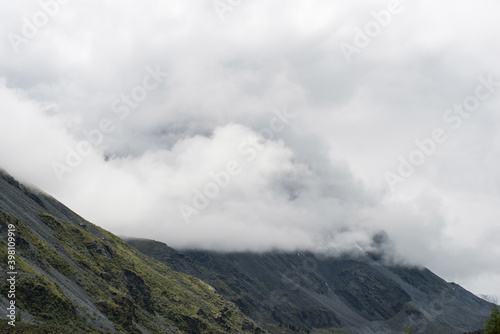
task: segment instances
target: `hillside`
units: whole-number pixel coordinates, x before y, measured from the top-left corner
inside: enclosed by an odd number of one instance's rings
[[[47,195],[28,189],[4,172],[0,172],[0,282],[0,333],[7,333],[221,333],[259,333],[263,332],[232,303],[214,291],[212,287],[195,277],[177,272],[163,264],[144,255],[116,236],[81,218],[59,202]],[[9,304],[6,267],[7,255],[7,232],[9,224],[15,226],[16,250],[16,278],[15,301],[18,314],[15,328],[7,324],[6,309]]]
[[[195,276],[207,282],[221,294],[231,300],[246,314],[272,333],[284,328],[320,333],[329,333],[316,330],[323,328],[350,330],[354,333],[402,333],[410,324],[417,333],[462,333],[482,328],[492,305],[453,283],[447,283],[427,269],[384,265],[372,257],[366,255],[334,257],[306,252],[293,253],[273,252],[260,254],[242,253],[219,253],[193,250],[179,252],[160,242],[133,239],[127,241],[142,252],[166,264],[174,270]]]
[[[195,250],[177,251],[160,242],[141,239],[124,240],[87,221],[50,196],[24,186],[4,172],[0,172],[0,318],[0,333],[244,333],[318,333],[402,333],[410,324],[417,333],[461,333],[481,329],[492,305],[455,284],[446,282],[427,269],[385,265],[373,254],[360,254],[338,257],[308,252],[223,253]],[[8,326],[7,309],[10,301],[7,268],[7,243],[9,226],[14,227],[16,239],[16,303],[18,314],[16,327]]]

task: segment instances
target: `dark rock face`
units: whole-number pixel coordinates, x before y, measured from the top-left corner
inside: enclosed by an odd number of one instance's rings
[[[149,286],[145,282],[143,278],[134,272],[127,269],[123,269],[122,272],[124,276],[124,280],[128,291],[132,298],[134,299],[135,303],[144,308],[149,312],[153,314],[153,306],[152,301],[151,290]]]
[[[190,250],[179,252],[162,243],[149,240],[132,239],[126,241],[144,253],[166,264],[175,270],[196,276],[213,286],[217,291],[231,300],[247,315],[273,332],[273,328],[287,328],[292,331],[311,331],[316,328],[343,328],[356,333],[402,333],[410,324],[416,333],[462,333],[482,327],[491,309],[491,305],[455,284],[446,282],[426,269],[383,265],[374,255],[334,257],[306,252],[294,253],[273,252],[260,254],[242,253],[222,253]]]
[[[322,263],[320,271],[330,281],[329,286],[335,286],[334,292],[341,297],[368,320],[386,320],[394,316],[401,311],[404,305],[411,300],[410,296],[392,279],[385,276],[373,268],[368,264],[361,261],[347,260],[339,261],[331,260],[327,260]]]

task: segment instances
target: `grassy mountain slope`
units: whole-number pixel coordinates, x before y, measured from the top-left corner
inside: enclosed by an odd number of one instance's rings
[[[15,328],[7,325],[5,313],[1,314],[0,333],[222,333],[258,333],[263,332],[232,303],[220,295],[210,286],[198,278],[174,271],[165,265],[144,255],[114,235],[86,221],[49,196],[28,189],[3,172],[0,175],[0,312],[4,312],[8,302],[6,276],[7,246],[6,241],[7,227],[10,223],[16,227],[16,252],[17,262],[16,301],[19,317]]]

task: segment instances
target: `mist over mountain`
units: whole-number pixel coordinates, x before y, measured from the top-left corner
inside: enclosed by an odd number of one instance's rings
[[[410,325],[416,332],[460,333],[481,328],[493,305],[453,283],[448,283],[426,269],[386,263],[382,245],[389,243],[383,232],[375,236],[371,252],[359,251],[349,254],[273,251],[258,253],[252,252],[228,253],[198,250],[178,251],[162,243],[145,239],[129,239],[125,241],[84,219],[49,195],[26,186],[0,170],[0,254],[2,258],[0,294],[0,331],[20,333],[191,333],[276,333],[285,334],[300,333],[400,333]],[[12,248],[8,237],[14,232],[15,263],[12,268],[4,264]],[[17,312],[13,320],[7,317],[13,304]],[[13,276],[16,283],[8,282]],[[9,320],[17,325],[11,327]]]
[[[205,283],[194,277],[178,273],[156,261],[142,255],[119,238],[82,218],[52,197],[25,186],[4,172],[0,170],[0,250],[1,260],[0,277],[2,281],[0,288],[0,329],[1,333],[52,334],[83,333],[264,333],[252,320],[244,316],[236,306],[216,293]],[[11,254],[14,248],[14,261],[7,266],[7,254]],[[8,237],[12,232],[16,241],[7,243]]]
[[[424,265],[448,281],[456,281],[475,293],[500,296],[500,270],[495,264],[500,257],[498,218],[500,214],[499,66],[498,19],[499,4],[493,1],[418,2],[386,1],[291,0],[283,3],[264,1],[229,1],[157,0],[106,2],[48,0],[43,2],[1,1],[0,10],[0,104],[0,165],[24,183],[37,185],[91,221],[119,235],[158,240],[178,249],[238,252],[292,251],[296,249],[339,254],[372,250],[372,239],[383,230],[393,244],[383,253],[394,261]]]

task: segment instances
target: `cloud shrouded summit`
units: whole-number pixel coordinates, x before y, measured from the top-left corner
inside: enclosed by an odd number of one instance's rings
[[[497,293],[500,273],[493,265],[499,258],[497,218],[500,214],[499,96],[500,92],[498,21],[495,15],[500,5],[488,0],[475,5],[467,2],[361,2],[347,5],[337,1],[232,2],[220,7],[221,2],[161,1],[88,3],[80,0],[55,1],[1,3],[0,47],[0,165],[18,178],[43,188],[91,221],[122,235],[155,238],[175,247],[196,247],[226,250],[253,250],[315,248],[341,251],[370,246],[373,234],[386,230],[399,256],[427,266],[449,280],[455,280],[478,293]],[[341,46],[347,44],[357,51],[346,55]],[[392,184],[387,182],[388,173],[398,178]]]

